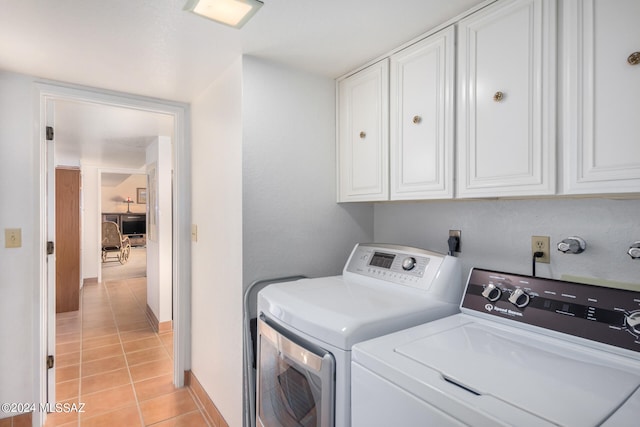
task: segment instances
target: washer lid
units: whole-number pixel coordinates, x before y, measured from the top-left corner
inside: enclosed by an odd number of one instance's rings
[[[363,283],[345,279],[341,276],[310,279],[269,285],[258,294],[258,310],[297,330],[344,350],[350,350],[355,343],[453,314],[459,311],[458,306],[436,300],[427,293],[413,288],[393,286],[377,283]]]
[[[472,322],[450,329],[437,331],[396,347],[395,352],[437,372],[447,380],[481,396],[491,397],[556,424],[581,426],[598,425],[608,418],[640,385],[640,375],[637,370],[615,363],[616,357],[556,340],[543,338],[537,339],[511,328],[495,328],[489,325]]]

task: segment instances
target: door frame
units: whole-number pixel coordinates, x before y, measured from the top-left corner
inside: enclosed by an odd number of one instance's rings
[[[168,114],[174,117],[173,152],[173,162],[174,178],[172,183],[173,199],[173,272],[174,356],[174,384],[178,387],[184,386],[184,372],[190,369],[191,359],[190,319],[191,307],[191,191],[190,108],[187,104],[104,90],[41,80],[34,83],[34,126],[39,126],[34,131],[34,147],[39,156],[40,171],[39,176],[39,229],[37,233],[41,250],[38,253],[40,284],[37,297],[39,302],[38,319],[39,336],[36,345],[38,350],[37,373],[35,377],[38,402],[47,402],[47,370],[44,362],[49,354],[48,341],[50,329],[55,331],[55,325],[48,325],[50,286],[55,284],[48,283],[46,246],[48,216],[47,181],[46,119],[52,104],[48,101],[63,100],[107,105],[158,113]],[[33,425],[43,425],[47,415],[37,410],[34,414]]]

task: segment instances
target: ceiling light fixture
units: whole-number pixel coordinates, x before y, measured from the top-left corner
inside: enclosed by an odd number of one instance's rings
[[[188,0],[184,9],[217,22],[236,28],[241,28],[261,7],[264,4],[258,0]]]

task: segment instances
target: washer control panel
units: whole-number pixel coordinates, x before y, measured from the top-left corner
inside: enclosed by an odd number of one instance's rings
[[[506,273],[477,269],[471,269],[461,307],[465,311],[477,312],[532,325],[618,347],[640,352],[640,291],[633,291]]]

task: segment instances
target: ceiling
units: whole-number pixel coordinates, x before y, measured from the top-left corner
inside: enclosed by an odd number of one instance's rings
[[[73,159],[82,159],[83,164],[88,164],[115,167],[123,169],[141,169],[145,164],[147,146],[159,136],[173,136],[173,119],[171,115],[103,105],[60,100],[55,100],[55,128],[56,158],[59,164],[73,165]]]
[[[254,55],[293,67],[333,78],[341,76],[483,1],[477,0],[264,0],[264,6],[241,30],[233,29],[183,11],[186,0],[0,0],[0,69],[81,85],[189,103],[201,93],[241,54]],[[81,111],[90,105],[81,104],[56,117],[56,135],[68,135],[81,143],[98,145],[97,152],[112,149],[118,144],[134,147],[151,136],[149,126],[163,127],[154,117],[139,127],[113,113],[113,121],[107,121],[102,111],[98,124],[95,114]],[[101,135],[99,129],[115,130]]]

